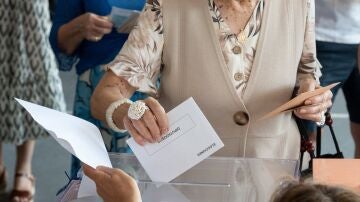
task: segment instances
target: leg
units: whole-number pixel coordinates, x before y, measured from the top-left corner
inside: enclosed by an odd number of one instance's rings
[[[28,140],[21,145],[17,147],[17,153],[16,168],[15,173],[14,186],[13,190],[10,195],[10,202],[26,202],[33,201],[33,195],[35,190],[34,186],[34,179],[31,173],[32,171],[32,166],[31,166],[35,142],[34,140]]]
[[[355,158],[360,158],[360,124],[358,123],[351,122],[351,130],[355,144]]]
[[[350,126],[355,145],[355,158],[360,158],[360,105],[359,107],[360,99],[360,75],[358,70],[355,66],[354,69],[348,80],[346,82],[343,87],[343,89],[347,104],[347,108],[348,110],[351,123]]]
[[[16,168],[15,173],[19,173],[30,174],[32,173],[32,164],[31,166],[32,161],[33,153],[35,145],[35,141],[33,140],[28,140],[21,145],[17,147],[17,153]],[[16,190],[27,191],[31,191],[33,187],[32,183],[28,178],[22,177],[16,177],[15,180],[14,189]]]

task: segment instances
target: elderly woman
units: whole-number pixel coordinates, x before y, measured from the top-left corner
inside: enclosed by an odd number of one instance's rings
[[[298,159],[299,155],[300,139],[299,132],[292,113],[288,112],[263,121],[258,120],[261,116],[291,99],[296,85],[300,88],[297,93],[313,90],[316,86],[320,71],[316,56],[314,34],[314,0],[289,1],[285,0],[266,1],[262,0],[168,0],[164,1],[154,0],[148,3],[139,19],[138,24],[132,32],[120,53],[108,67],[108,71],[100,82],[92,97],[91,104],[92,114],[113,128],[128,130],[139,145],[154,142],[167,132],[169,127],[166,111],[176,106],[189,97],[193,97],[217,132],[226,146],[215,154],[221,156],[237,156],[263,158]],[[304,106],[294,112],[299,118],[315,121],[321,121],[325,110],[331,106],[332,92],[328,91],[305,101]],[[131,103],[128,99],[137,90],[153,96],[139,102]],[[161,74],[161,85],[159,90],[155,84]]]

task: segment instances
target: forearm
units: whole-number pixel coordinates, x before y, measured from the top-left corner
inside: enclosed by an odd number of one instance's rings
[[[127,81],[115,75],[112,71],[108,71],[97,86],[91,98],[91,110],[92,116],[106,123],[106,118],[105,113],[110,104],[120,99],[126,98],[130,98],[132,96],[136,89],[130,85]],[[129,104],[123,104],[115,110],[112,117],[114,122],[118,128],[124,129],[123,123],[123,119],[127,114]]]
[[[81,29],[81,25],[79,23],[78,24],[76,18],[68,23],[60,27],[58,33],[58,46],[60,50],[69,55],[73,54],[77,48],[84,39],[84,35]]]
[[[304,44],[299,66],[297,78],[298,82],[308,82],[308,80],[314,80],[318,81],[319,78],[321,74],[320,70],[321,66],[317,59],[316,54],[315,31],[315,9],[314,0],[308,0],[308,10],[305,33]]]

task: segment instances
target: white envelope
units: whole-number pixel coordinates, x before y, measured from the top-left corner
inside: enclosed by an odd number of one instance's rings
[[[152,180],[158,182],[169,182],[178,176],[194,166],[220,149],[224,146],[221,140],[200,109],[192,98],[190,98],[169,112],[168,113],[170,128],[168,134],[164,135],[161,141],[157,143],[141,146],[136,143],[133,138],[128,139],[128,143],[141,164],[144,168],[151,179]]]
[[[112,167],[108,154],[99,130],[96,126],[89,122],[74,116],[48,108],[25,101],[18,99],[16,99],[31,115],[37,123],[39,123],[43,128],[47,130],[52,137],[64,148],[83,162],[94,168],[101,165],[103,166]],[[79,190],[78,197],[97,196],[95,183],[89,178],[84,175]]]

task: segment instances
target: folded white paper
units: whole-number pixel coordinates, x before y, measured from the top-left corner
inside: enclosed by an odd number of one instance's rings
[[[133,138],[128,139],[128,143],[131,148],[151,179],[156,182],[168,182],[172,180],[197,164],[224,146],[224,145],[193,99],[190,98],[169,112],[168,115],[170,126],[168,134],[164,135],[158,143],[148,144],[141,146],[136,143]]]
[[[103,166],[112,167],[108,154],[99,130],[97,127],[89,122],[71,115],[64,113],[38,105],[18,99],[16,99],[30,114],[38,124],[48,131],[51,136],[64,148],[83,162],[94,168],[101,165]],[[78,197],[95,196],[97,195],[95,185],[93,181],[85,176],[84,176],[79,190]]]
[[[137,20],[140,14],[140,12],[136,10],[132,10],[121,8],[116,7],[112,7],[111,13],[110,14],[110,18],[115,27],[119,33],[130,33],[130,32],[136,24],[137,22]]]

